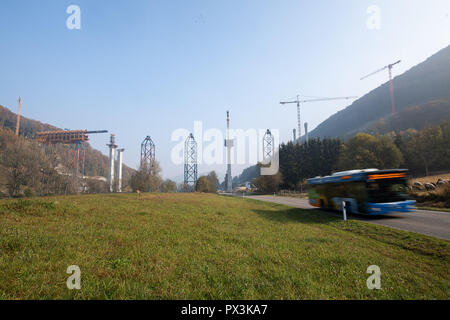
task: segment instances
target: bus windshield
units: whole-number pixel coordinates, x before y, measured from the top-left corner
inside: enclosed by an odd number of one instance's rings
[[[408,200],[407,187],[406,180],[402,179],[383,179],[367,183],[368,201],[374,203],[378,203],[395,202],[404,201]]]

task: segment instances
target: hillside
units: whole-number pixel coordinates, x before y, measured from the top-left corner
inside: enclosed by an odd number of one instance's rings
[[[450,103],[450,45],[418,65],[401,75],[394,78],[396,106],[399,115],[405,110],[414,107],[423,111],[407,111],[409,118],[409,124],[403,123],[399,117],[392,119],[392,123],[404,127],[412,124],[414,129],[422,129],[430,119],[429,115],[424,118],[420,117],[432,107],[434,120],[450,120],[450,116],[448,111]],[[317,128],[310,132],[310,137],[348,137],[360,132],[367,131],[382,119],[387,119],[391,117],[391,104],[389,90],[389,83],[387,82],[359,99],[345,109],[335,114],[320,124]],[[435,105],[439,100],[440,108]]]
[[[426,127],[439,124],[446,120],[450,120],[450,100],[440,100],[438,101],[433,101],[420,105],[409,107],[402,110],[394,115],[390,114],[369,125],[365,131],[374,134],[382,134],[394,131],[404,131],[412,128],[418,130],[422,130]]]
[[[93,148],[87,143],[86,153],[85,172],[86,176],[101,176],[106,177],[108,170],[108,157],[104,155],[99,151]],[[28,138],[34,138],[35,133],[40,131],[63,130],[58,127],[35,120],[27,118],[22,116],[20,126],[19,135]],[[11,129],[9,130],[14,131],[16,126],[16,120],[17,114],[5,107],[0,105],[0,128]],[[68,157],[69,152],[67,146],[59,145],[54,148],[62,166],[64,166],[69,162]],[[125,183],[127,181],[134,171],[135,170],[124,165],[123,168],[123,177]]]
[[[34,120],[21,116],[19,135],[25,136],[26,137],[33,138],[35,133],[41,131],[62,130],[57,127]],[[15,131],[16,125],[17,114],[11,111],[7,108],[1,105],[0,106],[0,127],[7,128],[11,129],[11,130]]]
[[[254,165],[247,168],[243,170],[243,171],[239,176],[235,176],[233,179],[233,186],[241,186],[248,182],[253,182],[254,179],[260,176],[260,168],[258,165]]]

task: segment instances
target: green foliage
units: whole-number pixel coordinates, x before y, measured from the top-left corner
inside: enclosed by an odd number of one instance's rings
[[[156,192],[160,191],[160,187],[162,183],[162,179],[160,175],[161,170],[158,162],[154,161],[151,166],[145,163],[131,176],[130,181],[130,186],[134,192],[138,191],[143,192]]]
[[[257,177],[259,178],[254,179],[255,186],[257,187],[260,192],[266,193],[270,193],[277,192],[279,189],[280,185],[282,182],[281,174],[277,173],[276,175],[268,176],[264,176],[264,175]]]
[[[450,122],[444,122],[439,125],[428,127],[418,132],[414,130],[410,130],[399,132],[393,135],[395,143],[404,156],[403,166],[409,169],[411,174],[416,176],[423,175],[428,176],[431,172],[450,171]]]
[[[219,181],[217,175],[215,171],[211,171],[207,176],[209,188],[209,192],[212,193],[213,193],[217,192],[218,184],[219,186]]]
[[[216,172],[215,171],[211,171],[207,176],[202,176],[198,178],[196,186],[196,190],[197,192],[208,193],[216,193],[219,183]]]
[[[331,174],[334,169],[336,169],[338,159],[342,146],[342,142],[338,139],[311,139],[309,142],[301,145],[291,142],[280,145],[280,171],[283,178],[283,183],[282,187],[292,189],[298,189],[300,183],[304,182],[304,180],[315,176]]]
[[[160,188],[161,192],[167,193],[170,192],[175,192],[177,187],[176,182],[173,181],[169,179],[167,179],[162,183]]]
[[[31,191],[33,190],[29,188],[25,188],[24,192],[24,196],[27,197],[33,197],[34,195],[33,191]]]
[[[364,133],[360,133],[346,143],[340,155],[338,167],[342,170],[361,169],[373,168],[384,169],[389,169],[398,168],[402,162],[403,158],[401,153],[393,142],[388,136],[376,137]]]
[[[209,188],[209,182],[206,176],[202,176],[197,179],[196,190],[197,192],[208,193],[210,189]]]
[[[344,143],[337,139],[311,139],[308,144],[297,145],[291,142],[280,145],[280,171],[283,177],[282,188],[293,189],[300,189],[298,185],[306,179],[318,176],[324,176],[340,170],[366,169],[370,168],[387,169],[404,168],[409,169],[409,173],[414,176],[427,175],[431,172],[450,171],[450,122],[444,122],[439,125],[427,127],[420,131],[412,129],[397,132],[390,135],[377,136],[361,133]]]

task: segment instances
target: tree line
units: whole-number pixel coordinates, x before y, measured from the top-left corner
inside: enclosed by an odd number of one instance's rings
[[[71,176],[67,174],[61,174],[55,169],[58,165],[59,159],[54,153],[48,153],[35,142],[35,141],[15,136],[11,130],[0,128],[0,185],[7,193],[10,197],[16,197],[23,194],[28,196],[37,195],[65,194],[76,193],[80,187],[79,182]],[[4,195],[1,191],[0,195]]]
[[[419,131],[412,129],[394,132],[383,135],[372,135],[365,133],[360,133],[346,141],[335,138],[311,139],[307,143],[299,144],[291,142],[281,145],[279,150],[280,162],[280,170],[278,175],[270,177],[260,177],[254,180],[259,190],[266,192],[272,192],[282,189],[300,190],[308,178],[330,175],[334,172],[339,171],[372,168],[383,169],[406,168],[411,176],[426,176],[434,173],[450,171],[450,125],[447,121],[438,125],[431,126]]]
[[[253,181],[262,192],[271,192],[283,189],[300,190],[308,178],[329,175],[335,171],[370,168],[387,169],[403,167],[410,170],[410,176],[421,176],[450,171],[450,123],[444,122],[439,125],[430,126],[420,131],[412,129],[381,135],[373,135],[361,133],[346,141],[335,138],[311,139],[307,143],[299,144],[291,142],[281,145],[279,150],[280,162],[279,174],[272,176],[260,176]],[[17,137],[11,130],[0,128],[0,197],[3,191],[13,197],[24,195],[45,195],[78,193],[82,191],[80,179],[74,178],[67,146],[62,145],[48,146],[41,146],[33,140],[21,136]],[[144,165],[132,174],[128,179],[124,176],[124,185],[129,187],[128,191],[159,192],[194,191],[181,184],[177,185],[174,181],[162,179],[159,163],[155,161],[151,167]],[[216,192],[219,186],[217,175],[214,171],[198,179],[195,189],[200,192]],[[87,192],[95,193],[108,192],[105,181],[86,179]],[[259,173],[259,167],[250,167],[237,180],[247,181]],[[61,170],[61,163],[68,164]],[[101,171],[102,165],[97,169]]]
[[[133,192],[163,192],[168,193],[177,191],[177,183],[169,179],[163,180],[161,176],[161,169],[158,161],[154,160],[151,164],[143,163],[137,171],[130,177],[129,184]]]

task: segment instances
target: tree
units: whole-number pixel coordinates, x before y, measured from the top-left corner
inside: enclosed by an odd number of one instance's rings
[[[403,160],[402,154],[389,137],[377,138],[368,134],[363,133],[359,133],[344,146],[339,159],[339,166],[341,170],[362,169],[371,168],[386,169],[399,167]]]
[[[310,139],[308,143],[298,144],[291,142],[280,145],[280,171],[283,178],[282,187],[284,188],[297,189],[300,184],[306,179],[320,175],[329,175],[336,169],[340,153],[342,149],[342,142],[338,139],[320,139]]]
[[[96,179],[86,179],[87,188],[87,192],[93,194],[102,193],[106,193],[108,189],[107,185],[104,181]]]
[[[196,191],[199,192],[208,193],[210,189],[209,190],[209,185],[210,183],[207,177],[206,176],[202,176],[198,178],[196,185]]]
[[[219,181],[217,175],[215,171],[211,171],[207,176],[209,188],[209,192],[212,193],[213,193],[217,192],[218,184],[219,186]]]
[[[150,169],[150,192],[158,192],[162,183],[161,173],[161,169],[158,162],[155,159],[155,162],[154,160]]]
[[[0,164],[3,183],[8,191],[9,195],[13,197],[20,196],[23,190],[28,190],[27,193],[32,193],[38,195],[75,193],[80,191],[80,185],[76,178],[71,175],[66,175],[60,174],[55,170],[58,160],[54,158],[54,153],[46,154],[46,147],[40,147],[34,140],[27,139],[22,136],[17,137],[11,131],[0,128]]]
[[[216,171],[212,171],[206,176],[202,176],[198,178],[196,186],[196,191],[198,192],[211,193],[216,193],[219,183],[217,176],[218,175],[214,172]]]
[[[261,176],[255,179],[254,180],[255,185],[258,189],[261,192],[266,193],[270,193],[277,192],[282,181],[280,172],[278,174],[270,176]]]
[[[157,161],[154,161],[151,167],[146,163],[145,163],[131,176],[129,184],[134,193],[138,190],[142,192],[155,192],[159,191],[162,181],[160,174],[161,170]]]
[[[414,153],[418,160],[419,159],[423,166],[425,175],[428,176],[430,167],[432,167],[437,161],[441,160],[440,157],[443,153],[443,149],[444,142],[442,128],[439,126],[433,126],[420,131],[412,141]]]
[[[175,192],[177,188],[176,182],[173,181],[169,179],[167,179],[162,183],[160,188],[161,192],[167,193],[171,192]]]
[[[444,122],[439,125],[428,127],[420,131],[410,129],[396,133],[394,141],[396,145],[403,155],[403,160],[402,166],[409,169],[411,175],[417,176],[422,175],[429,175],[433,172],[450,171],[450,123]]]

